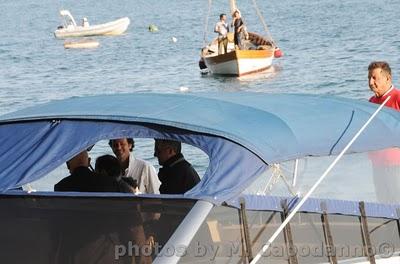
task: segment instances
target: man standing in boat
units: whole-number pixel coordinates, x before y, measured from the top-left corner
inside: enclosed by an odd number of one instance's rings
[[[160,191],[161,194],[183,194],[194,187],[200,180],[199,176],[190,163],[186,160],[181,152],[181,142],[170,140],[155,139],[154,157],[157,157],[159,164],[163,167],[159,169],[158,176],[161,182]]]
[[[150,163],[141,159],[136,158],[132,153],[134,146],[134,142],[133,138],[121,138],[119,139],[113,139],[109,141],[109,145],[116,157],[119,161],[121,166],[121,176],[130,177],[137,181],[138,186],[140,193],[151,194],[159,194],[159,189],[160,183],[157,176],[155,169]]]
[[[248,38],[247,33],[247,31],[243,21],[239,10],[235,10],[232,15],[233,19],[232,23],[232,27],[234,27],[234,39],[235,49],[243,49],[242,41],[244,37],[246,39]]]
[[[373,167],[374,182],[378,201],[385,203],[396,203],[400,202],[400,197],[399,193],[400,189],[400,150],[397,148],[391,148],[389,149],[379,150],[370,153],[370,157]],[[373,61],[368,68],[368,77],[370,90],[375,94],[368,100],[373,103],[382,104],[390,95],[390,99],[386,102],[385,106],[392,108],[400,112],[400,91],[393,86],[392,81],[391,69],[388,63],[384,61]]]
[[[229,27],[227,21],[226,23],[227,18],[226,14],[220,14],[220,20],[216,23],[214,31],[216,33],[218,33],[218,52],[219,56],[221,54],[227,53],[227,49],[228,43],[227,33],[229,32]]]

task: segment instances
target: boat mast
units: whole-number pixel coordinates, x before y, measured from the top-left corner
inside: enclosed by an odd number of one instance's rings
[[[277,46],[270,33],[267,25],[260,11],[256,2],[256,0],[252,0],[253,5],[258,16],[265,30],[267,39],[269,40],[274,47],[278,47]],[[230,9],[232,15],[234,11],[238,10],[235,0],[230,0]]]
[[[236,1],[234,0],[230,0],[230,6],[231,16],[236,9],[237,11]]]
[[[212,0],[208,0],[208,9],[207,13],[205,17],[204,29],[203,42],[203,46],[205,46],[206,45],[208,41],[207,42],[208,26],[208,22],[211,10]]]

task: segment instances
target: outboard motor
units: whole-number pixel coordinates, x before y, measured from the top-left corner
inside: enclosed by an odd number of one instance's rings
[[[207,69],[207,67],[205,63],[204,58],[201,57],[198,63],[199,63],[199,67],[201,71],[202,70]]]

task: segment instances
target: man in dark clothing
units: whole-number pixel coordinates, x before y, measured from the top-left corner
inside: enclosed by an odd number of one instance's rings
[[[120,192],[131,193],[137,193],[138,191],[137,185],[137,181],[130,177],[121,177],[121,168],[119,160],[115,157],[110,155],[103,155],[96,159],[95,167],[95,171],[98,175],[111,178],[118,182],[119,190]]]
[[[145,246],[146,240],[141,217],[140,212],[133,208],[129,219],[118,218],[118,210],[113,211],[101,210],[100,200],[98,205],[90,211],[81,211],[70,208],[60,209],[60,213],[71,212],[68,218],[63,218],[59,219],[54,223],[53,240],[54,254],[51,263],[105,263],[151,263],[151,258],[148,256],[142,256],[141,252],[139,256],[129,256],[129,254],[125,254],[119,258],[115,257],[116,248],[122,245],[127,245],[129,241],[140,248]],[[113,175],[103,175],[103,170],[120,172],[119,162],[116,158],[111,156],[115,161],[116,167],[109,167],[107,162],[100,165],[96,162],[100,173],[96,173],[89,169],[89,158],[86,150],[77,155],[66,163],[71,175],[62,180],[54,186],[54,191],[98,192],[124,192]]]
[[[177,141],[155,139],[155,151],[154,156],[158,158],[158,162],[163,167],[159,169],[158,176],[161,183],[160,190],[159,188],[161,194],[182,194],[194,187],[200,180],[200,179],[197,173],[188,161],[186,161],[184,157],[181,153],[181,143]]]
[[[106,177],[101,175],[97,175],[93,171],[89,169],[89,161],[88,152],[85,150],[77,155],[67,162],[67,166],[71,174],[71,175],[63,179],[54,186],[54,191],[64,191],[87,192],[120,192],[119,186],[116,180],[110,177]]]
[[[188,161],[187,162],[181,152],[181,143],[177,141],[155,139],[154,156],[158,158],[158,163],[163,167],[159,169],[158,176],[161,183],[159,190],[161,194],[182,194],[194,187],[200,180],[200,179],[197,173]],[[161,214],[159,221],[161,224],[155,223],[149,228],[153,230],[149,233],[154,233],[154,239],[159,245],[164,246],[177,227],[183,219],[185,215],[179,215]]]

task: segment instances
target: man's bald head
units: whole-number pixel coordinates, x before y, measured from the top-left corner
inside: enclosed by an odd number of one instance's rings
[[[72,158],[68,161],[66,163],[69,170],[71,174],[72,174],[75,169],[79,167],[89,167],[89,158],[87,150],[85,150],[83,151]]]

